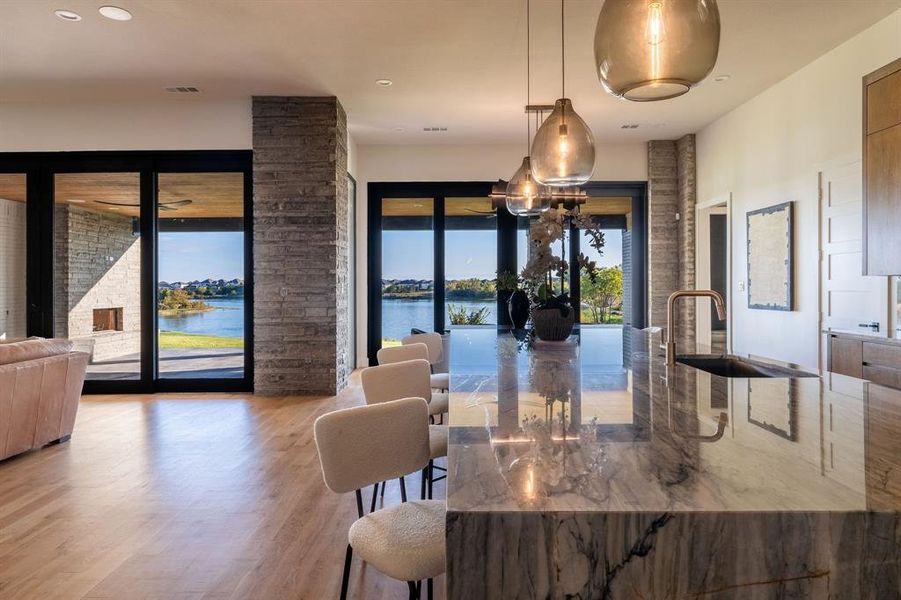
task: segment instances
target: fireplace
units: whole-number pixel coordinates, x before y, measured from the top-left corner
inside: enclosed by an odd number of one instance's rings
[[[116,331],[123,331],[123,307],[116,308],[93,309],[93,332]]]

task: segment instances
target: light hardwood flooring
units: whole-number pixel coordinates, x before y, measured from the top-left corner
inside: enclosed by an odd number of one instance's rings
[[[338,597],[348,527],[357,516],[353,494],[335,495],[323,485],[312,433],[314,419],[327,411],[363,403],[357,375],[348,390],[335,397],[264,398],[237,394],[211,394],[84,396],[71,441],[0,462],[0,599],[183,599],[284,598],[325,599]],[[350,588],[352,598],[406,598],[407,587],[355,559]],[[400,502],[397,481],[390,483],[385,503]],[[408,477],[407,488],[418,497],[419,476]],[[443,598],[444,577],[436,580],[436,598]],[[443,481],[435,485],[435,498],[444,498]]]

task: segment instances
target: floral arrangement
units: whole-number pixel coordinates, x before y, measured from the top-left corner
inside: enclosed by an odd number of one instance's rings
[[[551,308],[559,309],[563,317],[568,317],[571,304],[565,285],[569,268],[569,263],[566,258],[567,233],[574,227],[587,233],[592,248],[602,254],[605,243],[604,234],[589,215],[582,215],[577,206],[569,210],[561,208],[550,208],[530,223],[529,237],[530,249],[528,262],[520,275],[535,307],[540,309]],[[577,261],[580,268],[584,269],[592,282],[596,280],[599,270],[595,261],[590,260],[581,252]],[[554,244],[559,241],[560,255],[554,255]]]

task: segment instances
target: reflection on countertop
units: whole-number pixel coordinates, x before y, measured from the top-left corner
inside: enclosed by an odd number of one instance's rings
[[[523,342],[504,332],[481,340],[495,345],[496,372],[455,378],[451,395],[448,508],[452,510],[559,510],[642,511],[771,510],[901,510],[901,392],[843,376],[827,374],[821,378],[724,379],[680,364],[668,372],[650,335],[633,332],[633,349],[621,374],[582,372],[583,352],[576,336],[566,343]]]

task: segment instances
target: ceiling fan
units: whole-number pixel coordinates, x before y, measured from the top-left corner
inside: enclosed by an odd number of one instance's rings
[[[194,200],[188,199],[166,202],[161,202],[158,204],[159,210],[166,211],[172,211],[176,210],[180,207],[186,206],[192,204]],[[139,204],[109,202],[110,201],[95,201],[100,204],[115,206],[119,206],[135,208],[139,208]]]

